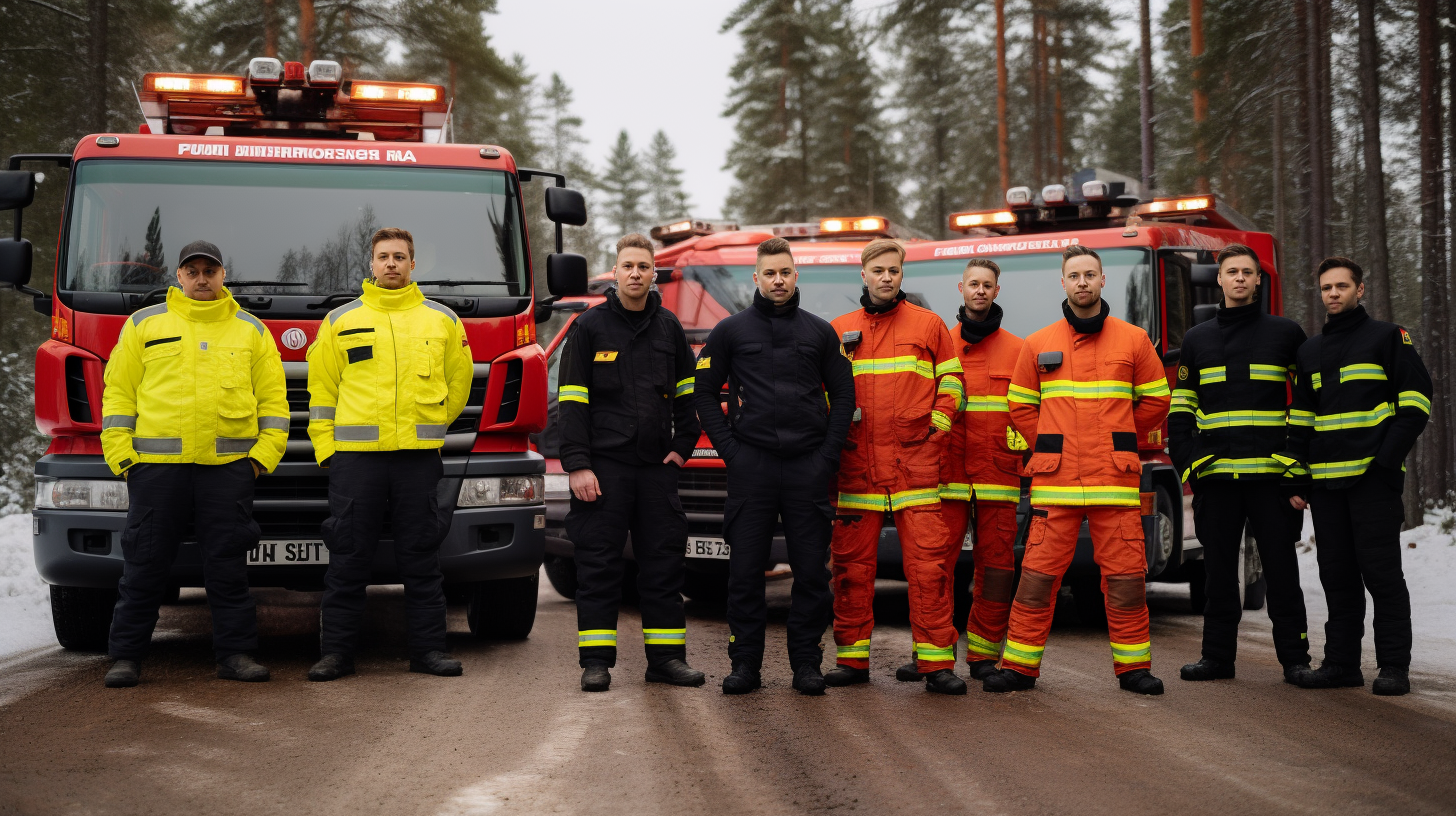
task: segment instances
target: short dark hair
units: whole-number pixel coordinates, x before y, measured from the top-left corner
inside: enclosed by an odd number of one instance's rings
[[[1216,255],[1216,263],[1220,266],[1228,259],[1239,257],[1247,257],[1253,260],[1256,266],[1256,270],[1260,268],[1258,258],[1254,251],[1249,247],[1241,244],[1230,244],[1219,251]]]
[[[407,243],[410,260],[414,260],[414,243],[412,235],[409,231],[399,228],[381,228],[374,233],[371,240],[371,256],[375,246],[382,241],[395,240],[402,240]]]
[[[788,241],[781,237],[772,237],[758,244],[757,249],[756,258],[760,259],[764,257],[783,254],[787,254],[792,255],[791,247]]]
[[[630,233],[620,238],[616,245],[616,252],[619,256],[626,248],[634,248],[643,249],[654,255],[656,250],[655,246],[649,238],[639,233]]]
[[[1356,262],[1349,258],[1338,256],[1325,258],[1318,266],[1317,281],[1325,272],[1339,268],[1350,269],[1354,282],[1357,286],[1363,284],[1363,270]]]
[[[1074,257],[1085,256],[1091,257],[1097,260],[1100,270],[1102,266],[1100,256],[1096,251],[1088,247],[1075,243],[1067,246],[1062,253],[1062,266],[1064,269],[1066,261]]]
[[[995,278],[998,282],[1001,271],[998,265],[992,260],[988,258],[973,258],[968,261],[963,273],[973,268],[984,268],[992,271]]]

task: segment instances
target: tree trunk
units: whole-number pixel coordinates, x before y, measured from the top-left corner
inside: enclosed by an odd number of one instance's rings
[[[1285,244],[1285,208],[1283,124],[1283,92],[1281,88],[1274,92],[1272,99],[1272,118],[1271,131],[1272,135],[1271,154],[1272,205],[1274,221],[1273,226],[1273,234],[1281,249],[1281,273],[1285,267],[1283,255]]]
[[[1444,499],[1448,488],[1447,424],[1444,420],[1449,389],[1446,379],[1444,346],[1448,343],[1447,332],[1443,196],[1443,147],[1440,50],[1437,0],[1419,0],[1417,7],[1419,97],[1419,156],[1421,179],[1421,236],[1422,308],[1421,335],[1424,360],[1435,384],[1433,406],[1437,406],[1437,421],[1428,426],[1421,443],[1418,486],[1423,504]]]
[[[1363,202],[1367,217],[1365,227],[1367,251],[1366,280],[1367,301],[1375,318],[1387,321],[1391,320],[1392,310],[1389,286],[1389,257],[1386,221],[1385,186],[1380,134],[1379,87],[1379,51],[1376,37],[1375,0],[1357,0],[1358,24],[1358,65],[1363,146]]]
[[[88,0],[88,31],[87,54],[90,84],[90,116],[86,118],[86,125],[92,132],[101,133],[108,130],[108,116],[107,87],[109,83],[108,60],[108,5],[106,0]]]
[[[1045,19],[1043,15],[1040,3],[1034,0],[1033,5],[1031,80],[1032,92],[1031,140],[1033,153],[1032,171],[1033,179],[1033,186],[1044,184],[1045,175],[1046,135],[1044,124],[1044,107],[1045,103],[1044,80]]]
[[[996,20],[997,115],[997,132],[1000,184],[1000,193],[1003,197],[1006,191],[1011,186],[1010,175],[1008,123],[1007,118],[1007,83],[1005,0],[996,0],[995,6]]]
[[[1153,102],[1152,45],[1150,15],[1150,0],[1140,0],[1140,49],[1139,60],[1141,147],[1141,176],[1142,198],[1152,199],[1155,183],[1154,143],[1153,120],[1154,113]],[[998,0],[998,10],[1004,1]]]
[[[299,0],[299,37],[302,54],[302,60],[306,66],[316,58],[316,23],[315,4],[314,0]]]
[[[1193,90],[1192,98],[1195,151],[1198,173],[1195,182],[1195,193],[1209,193],[1210,187],[1207,172],[1208,157],[1204,134],[1208,112],[1208,104],[1207,93],[1203,86],[1202,58],[1205,48],[1203,29],[1203,0],[1190,0],[1190,37],[1193,72],[1192,80]]]
[[[1319,259],[1314,257],[1314,239],[1311,227],[1313,202],[1309,176],[1311,160],[1307,136],[1311,126],[1306,66],[1308,15],[1308,0],[1294,0],[1289,16],[1293,30],[1284,68],[1291,99],[1294,103],[1290,133],[1296,135],[1291,143],[1289,177],[1293,182],[1294,206],[1290,213],[1298,216],[1289,226],[1295,230],[1297,251],[1292,261],[1286,265],[1286,280],[1291,284],[1284,305],[1286,313],[1301,323],[1308,334],[1314,334],[1323,322],[1324,309],[1313,310],[1309,293],[1317,288],[1312,274]]]
[[[1324,175],[1328,164],[1324,152],[1324,139],[1321,96],[1319,77],[1319,44],[1317,0],[1308,0],[1305,4],[1306,16],[1303,27],[1305,51],[1304,70],[1304,108],[1306,112],[1306,144],[1308,159],[1308,183],[1309,187],[1308,230],[1309,274],[1313,276],[1319,263],[1329,254],[1328,223],[1328,200],[1325,195],[1326,185]],[[1322,311],[1316,311],[1314,324],[1323,324]],[[1320,305],[1316,296],[1313,305]]]
[[[277,59],[278,55],[278,25],[276,13],[276,0],[263,0],[263,11],[264,41],[263,46],[264,56]]]
[[[1062,69],[1061,59],[1063,43],[1060,21],[1055,19],[1052,26],[1052,70],[1051,74],[1053,85],[1053,122],[1055,165],[1055,183],[1063,183],[1066,175],[1064,116],[1061,79]]]

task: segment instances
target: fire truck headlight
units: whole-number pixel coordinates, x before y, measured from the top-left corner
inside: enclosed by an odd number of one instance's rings
[[[82,509],[124,511],[130,507],[126,482],[119,480],[54,479],[41,477],[35,480],[35,507],[42,509]]]
[[[265,57],[251,59],[248,66],[248,76],[253,84],[275,84],[281,81],[283,73],[283,64],[279,59]]]
[[[463,480],[457,502],[458,507],[475,507],[505,505],[538,504],[542,502],[545,492],[543,475],[529,475],[528,476],[468,477]]]
[[[546,473],[544,484],[545,499],[550,500],[566,500],[570,498],[569,475],[565,473]]]

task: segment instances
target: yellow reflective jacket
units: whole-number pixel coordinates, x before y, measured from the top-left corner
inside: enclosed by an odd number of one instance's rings
[[[366,279],[361,297],[329,312],[307,354],[309,364],[310,420],[308,428],[319,464],[325,463],[336,451],[382,451],[441,448],[449,425],[465,407],[473,377],[473,364],[462,322],[449,308],[425,299],[415,283],[398,290],[383,289]]]
[[[270,472],[277,466],[286,448],[289,418],[284,371],[275,339],[259,320],[240,308],[226,288],[214,301],[191,300],[175,287],[168,289],[166,302],[137,311],[127,320],[105,369],[101,442],[106,461],[114,473],[121,474],[139,462],[221,464],[249,456]]]

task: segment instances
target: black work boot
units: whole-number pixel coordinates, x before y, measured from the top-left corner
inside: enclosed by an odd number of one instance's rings
[[[958,676],[950,669],[941,669],[924,675],[926,691],[949,695],[963,695],[967,693],[967,685],[963,679]]]
[[[1410,687],[1408,669],[1395,667],[1382,667],[1377,678],[1372,684],[1372,692],[1377,695],[1384,696],[1400,696],[1409,693]]]
[[[118,659],[106,674],[104,680],[105,687],[112,688],[134,687],[139,683],[140,665],[139,661],[123,659]]]
[[[242,653],[231,655],[217,663],[217,675],[218,679],[233,680],[245,682],[267,682],[270,678],[270,673],[268,669],[255,661],[251,656]]]
[[[907,682],[912,682],[921,680],[925,676],[919,670],[918,665],[918,661],[912,659],[910,662],[897,668],[895,676],[898,681]]]
[[[1283,674],[1285,683],[1293,685],[1300,685],[1300,679],[1305,675],[1312,671],[1310,664],[1306,662],[1305,663],[1295,664],[1284,667]]]
[[[600,664],[593,664],[584,668],[581,679],[581,687],[584,692],[603,692],[609,689],[611,678],[608,667]]]
[[[419,658],[411,658],[409,672],[430,674],[436,676],[460,676],[463,672],[463,667],[460,661],[454,659],[445,651],[429,651]]]
[[[988,677],[998,671],[998,660],[978,660],[968,662],[968,672],[971,678],[978,681],[983,681]]]
[[[1036,678],[1021,673],[1013,670],[1003,668],[985,677],[982,682],[983,692],[1002,693],[1029,690],[1035,687]]]
[[[870,682],[870,674],[868,669],[862,669],[838,664],[824,675],[824,680],[827,685],[833,687],[846,687],[852,685]]]
[[[731,695],[746,694],[762,687],[761,676],[758,667],[746,662],[742,662],[734,665],[731,673],[725,677],[722,683],[722,693]]]
[[[826,682],[817,665],[805,664],[795,669],[792,687],[802,694],[810,696],[817,696],[825,694]]]
[[[1146,669],[1137,669],[1118,676],[1119,685],[1121,689],[1140,694],[1149,695],[1160,695],[1164,693],[1164,686],[1162,681],[1154,676]]]
[[[1235,678],[1235,665],[1204,657],[1195,663],[1184,665],[1180,671],[1180,678],[1185,681],[1203,681]]]
[[[1296,685],[1306,689],[1321,689],[1351,687],[1362,687],[1364,683],[1363,674],[1358,667],[1346,667],[1328,663],[1323,663],[1320,668],[1304,673],[1295,680]]]
[[[701,671],[693,669],[681,659],[672,658],[656,666],[649,666],[645,674],[645,681],[651,683],[663,683],[686,687],[695,687],[703,685],[705,681],[705,674]]]
[[[354,674],[355,670],[352,656],[340,653],[326,654],[309,669],[307,677],[311,681],[320,682],[336,680],[342,677]]]

